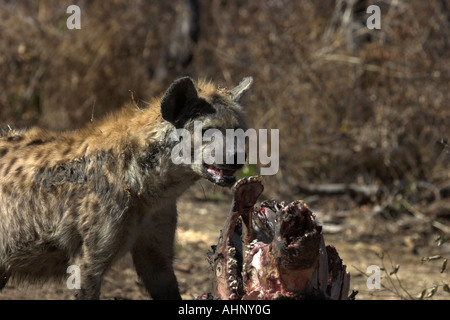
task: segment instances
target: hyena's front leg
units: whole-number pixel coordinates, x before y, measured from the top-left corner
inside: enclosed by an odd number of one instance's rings
[[[177,280],[173,268],[174,242],[177,214],[176,209],[176,205],[172,204],[162,211],[152,215],[152,219],[142,227],[141,232],[132,249],[132,257],[137,273],[145,285],[146,289],[153,299],[177,300],[181,299],[179,292]]]

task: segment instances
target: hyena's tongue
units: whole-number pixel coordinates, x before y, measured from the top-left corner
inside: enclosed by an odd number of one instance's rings
[[[234,170],[229,170],[217,169],[213,167],[209,167],[207,170],[209,174],[218,178],[218,179],[222,179],[224,175],[225,176],[233,176],[235,172]]]
[[[221,177],[221,170],[217,170],[211,167],[210,166],[207,170],[209,174],[211,174],[213,176],[218,176],[220,175]]]

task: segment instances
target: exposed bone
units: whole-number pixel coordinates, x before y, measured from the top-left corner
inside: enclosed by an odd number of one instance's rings
[[[216,272],[214,299],[300,299],[308,297],[327,299],[347,299],[350,286],[350,275],[334,247],[326,246],[322,233],[322,227],[317,225],[314,215],[303,201],[297,200],[287,205],[283,202],[262,201],[260,209],[253,208],[263,189],[262,177],[248,177],[238,181],[233,188],[235,195],[230,214],[227,219],[215,250],[209,254],[211,264],[217,266],[224,260],[227,273]],[[242,239],[242,244],[236,239]]]

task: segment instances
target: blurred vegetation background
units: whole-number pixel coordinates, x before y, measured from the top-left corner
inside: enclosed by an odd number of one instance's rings
[[[245,101],[249,124],[253,128],[280,129],[280,169],[277,175],[265,177],[268,196],[280,199],[297,199],[311,192],[309,186],[344,185],[344,192],[357,192],[348,185],[370,186],[358,203],[383,201],[394,209],[393,195],[402,197],[426,214],[430,203],[441,203],[433,214],[450,220],[450,149],[446,142],[450,137],[449,77],[450,73],[450,0],[416,1],[376,1],[354,0],[294,1],[282,0],[250,1],[237,0],[185,1],[86,1],[16,1],[0,0],[0,123],[2,128],[39,125],[50,129],[63,130],[83,127],[93,116],[97,119],[131,101],[131,92],[138,103],[163,92],[169,83],[180,76],[211,80],[223,87],[233,87],[245,76],[254,76],[254,86]],[[71,3],[81,7],[81,30],[68,30],[66,9]],[[381,30],[368,30],[366,7],[376,3],[381,9]]]

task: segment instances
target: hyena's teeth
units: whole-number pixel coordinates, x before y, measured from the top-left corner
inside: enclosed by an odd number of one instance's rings
[[[232,280],[234,281],[231,281],[229,285],[231,286],[229,287],[236,288],[237,288],[237,284],[238,284],[237,280]]]

